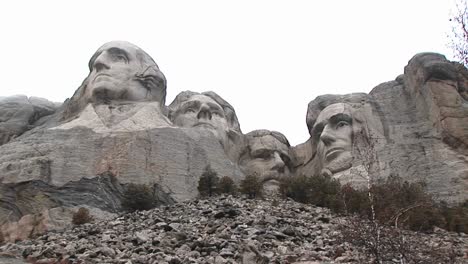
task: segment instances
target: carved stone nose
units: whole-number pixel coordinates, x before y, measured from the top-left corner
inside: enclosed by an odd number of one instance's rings
[[[278,152],[274,152],[273,156],[274,162],[273,170],[274,169],[278,170],[283,172],[285,164]]]
[[[327,146],[331,145],[332,143],[336,141],[335,137],[333,133],[329,127],[330,126],[326,125],[323,130],[320,137],[320,140]]]
[[[209,106],[205,104],[202,104],[200,108],[199,112],[197,116],[198,119],[206,119],[211,120],[212,116]]]
[[[110,65],[105,58],[106,57],[105,54],[101,54],[95,61],[93,65],[94,69],[98,72],[104,69],[110,69]]]

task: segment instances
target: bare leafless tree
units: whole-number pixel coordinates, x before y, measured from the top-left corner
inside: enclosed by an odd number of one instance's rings
[[[456,59],[461,63],[468,67],[468,0],[454,0],[455,4],[451,15],[449,20],[451,23],[451,27],[452,29],[448,36],[449,43],[448,44],[449,48],[451,48]]]

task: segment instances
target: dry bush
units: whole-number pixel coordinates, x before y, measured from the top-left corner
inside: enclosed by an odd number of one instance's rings
[[[93,217],[91,216],[89,211],[87,208],[81,207],[80,207],[77,212],[74,213],[72,219],[72,223],[75,225],[81,225],[87,223],[89,223],[93,221]]]
[[[452,50],[455,57],[461,63],[468,67],[468,0],[455,0],[455,7],[452,11],[451,17],[449,20],[451,23],[452,32],[448,34],[448,38],[449,42],[448,45]]]
[[[341,187],[340,196],[342,200],[343,204],[342,211],[340,212],[347,214],[356,214],[367,218],[370,214],[370,203],[367,191],[359,190],[353,188],[350,184],[346,184]]]
[[[123,196],[122,203],[122,207],[126,210],[131,212],[141,210],[149,210],[157,206],[155,193],[154,188],[144,184],[129,184],[125,189]]]
[[[218,190],[217,190],[219,179],[216,172],[212,170],[211,166],[207,165],[204,170],[204,171],[201,176],[198,183],[198,190],[200,195],[203,196],[208,196],[210,197],[216,194],[217,194]]]
[[[450,207],[445,203],[440,203],[439,208],[440,206],[440,211],[445,221],[445,226],[441,226],[447,230],[460,233],[468,233],[468,200],[465,200],[465,202],[455,206]]]
[[[457,232],[468,232],[468,201],[460,205],[450,207],[443,204],[439,204],[426,192],[424,184],[404,181],[399,177],[393,176],[370,185],[370,190],[364,189],[356,189],[348,184],[342,186],[338,181],[326,176],[314,176],[312,177],[294,177],[281,181],[280,190],[282,194],[299,202],[313,204],[317,206],[328,207],[334,212],[352,215],[357,215],[371,220],[375,220],[381,224],[386,224],[416,231],[431,231],[434,226]]]
[[[457,254],[461,258],[462,252],[456,252],[449,244],[443,247],[414,235],[407,232],[401,229],[385,225],[382,225],[375,221],[354,217],[339,226],[342,242],[347,242],[362,249],[368,261],[372,263],[432,263],[456,263]]]
[[[230,177],[226,176],[225,176],[221,178],[218,183],[217,189],[219,193],[232,194],[236,194],[237,192],[237,187],[234,182]]]

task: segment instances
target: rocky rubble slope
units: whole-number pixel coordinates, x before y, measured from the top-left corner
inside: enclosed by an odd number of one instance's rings
[[[345,218],[334,215],[327,209],[302,204],[287,200],[268,198],[261,200],[252,200],[228,196],[202,200],[197,200],[161,207],[148,211],[141,211],[122,215],[114,220],[81,225],[62,232],[50,232],[33,240],[3,245],[0,249],[0,263],[22,263],[26,261],[34,263],[233,263],[361,263],[372,261],[363,254],[363,249],[342,241],[342,235],[339,226],[347,226]],[[468,243],[468,237],[463,234],[441,232],[429,235],[408,232],[405,239],[415,244],[426,244],[438,249],[449,248],[457,258],[457,263],[463,263]]]

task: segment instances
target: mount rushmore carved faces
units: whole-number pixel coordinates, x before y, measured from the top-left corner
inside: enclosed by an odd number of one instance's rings
[[[290,176],[292,165],[292,158],[290,152],[290,144],[284,135],[276,131],[262,130],[255,130],[245,135],[245,142],[246,144],[239,161],[239,165],[246,175],[251,175],[256,174],[264,182],[271,180],[279,180],[280,178]]]
[[[315,123],[312,128],[311,134],[316,145],[318,159],[316,162],[320,162],[321,174],[331,175],[337,172],[347,169],[351,166],[351,162],[353,158],[352,154],[353,144],[353,122],[351,108],[348,104],[342,103],[336,103],[326,107],[319,115]]]

